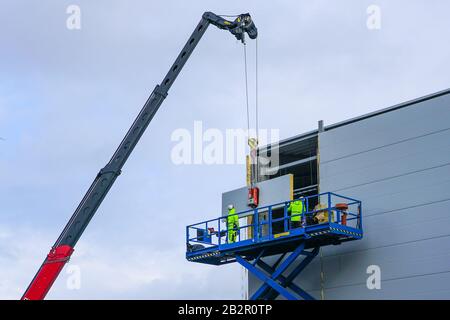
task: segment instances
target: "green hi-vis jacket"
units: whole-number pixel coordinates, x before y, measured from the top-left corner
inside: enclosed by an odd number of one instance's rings
[[[235,224],[237,228],[239,225],[239,219],[238,215],[235,214],[236,212],[235,208],[228,210],[227,225],[228,229],[231,229],[235,227]]]
[[[302,200],[295,200],[289,204],[288,211],[289,213],[290,211],[291,215],[297,215],[292,217],[291,216],[291,221],[301,221],[301,213],[305,212],[304,211],[304,205]]]

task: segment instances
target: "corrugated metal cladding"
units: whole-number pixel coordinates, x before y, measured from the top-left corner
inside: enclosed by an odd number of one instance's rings
[[[320,191],[333,191],[363,200],[363,215],[364,239],[333,247],[323,248],[323,264],[325,279],[323,283],[325,298],[330,299],[450,299],[450,93],[438,97],[336,128],[319,134],[320,174]],[[366,285],[367,275],[366,270],[369,265],[378,265],[381,270],[381,289],[369,290]]]
[[[331,191],[363,200],[363,215],[364,239],[322,248],[321,257],[312,262],[295,282],[317,298],[334,299],[450,299],[450,92],[425,100],[419,101],[410,105],[340,125],[327,127],[325,131],[319,133],[319,160],[320,192]],[[381,289],[368,289],[366,282],[369,276],[366,269],[372,265],[379,266],[381,271]],[[249,278],[250,295],[259,283],[253,278]]]

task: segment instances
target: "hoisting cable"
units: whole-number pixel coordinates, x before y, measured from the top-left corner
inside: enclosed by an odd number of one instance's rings
[[[255,44],[256,45],[255,50],[255,113],[256,141],[258,145],[259,143],[259,123],[258,102],[258,92],[259,94],[258,87],[258,39],[257,37]],[[256,182],[258,182],[259,178],[259,156],[260,155],[256,154]],[[258,153],[258,148],[257,151]]]
[[[258,104],[258,57],[258,37],[255,41],[255,46],[256,44],[255,51],[255,108],[256,113],[255,117],[256,121],[256,137],[258,141],[259,139],[259,123]]]
[[[250,122],[249,103],[248,82],[247,57],[246,44],[245,41],[243,46],[244,48],[244,63],[245,83],[245,87],[246,101],[246,105],[247,123],[247,132],[249,136],[250,126]]]
[[[256,92],[255,105],[256,109],[255,116],[255,125],[256,137],[254,138],[250,137],[250,109],[249,96],[248,73],[247,50],[246,46],[246,42],[244,40],[244,67],[245,83],[246,105],[247,124],[248,142],[250,149],[250,155],[252,160],[253,174],[253,178],[251,182],[251,187],[254,187],[254,183],[258,182],[259,168],[257,151],[259,135],[258,102],[258,48],[256,45],[255,54],[255,70],[256,68],[255,77],[256,77],[255,82]]]
[[[248,71],[247,56],[246,43],[245,40],[243,44],[244,46],[243,50],[244,56],[244,67],[245,85],[246,105],[247,127],[247,139],[249,148],[249,152],[250,180],[250,184],[249,186],[251,189],[254,188],[256,180],[255,177],[255,165],[254,167],[255,159],[255,148],[254,144],[255,140],[250,137],[250,114],[248,84]]]

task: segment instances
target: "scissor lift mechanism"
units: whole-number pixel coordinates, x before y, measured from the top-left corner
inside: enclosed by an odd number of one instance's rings
[[[294,283],[294,280],[317,255],[321,246],[332,245],[338,245],[344,242],[361,239],[363,235],[361,208],[361,201],[329,192],[303,198],[306,210],[301,215],[302,226],[295,228],[291,226],[290,221],[292,216],[288,214],[289,201],[236,213],[240,220],[253,221],[236,228],[239,237],[235,243],[229,243],[227,235],[231,230],[227,230],[226,217],[221,217],[186,226],[186,237],[187,247],[186,258],[190,261],[215,265],[237,262],[263,282],[259,289],[249,298],[253,300],[264,299],[269,300],[274,299],[281,295],[289,300],[305,299],[310,300],[315,298]],[[328,214],[328,221],[321,223],[312,222],[314,216],[324,212]],[[309,210],[310,204],[319,202],[328,204],[317,210]],[[279,255],[273,266],[264,261],[264,257]],[[287,269],[297,264],[288,275],[284,275]],[[274,212],[282,210],[282,216],[277,218]],[[298,262],[301,255],[303,259]]]

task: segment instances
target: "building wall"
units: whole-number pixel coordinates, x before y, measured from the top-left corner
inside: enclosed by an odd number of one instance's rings
[[[319,183],[321,192],[331,191],[363,200],[363,217],[364,239],[322,248],[321,253],[304,271],[295,282],[318,299],[450,299],[450,94],[443,95],[402,108],[377,115],[337,127],[332,126],[319,134]],[[381,267],[381,289],[368,290],[366,283],[368,275],[366,271],[371,264]],[[259,286],[259,281],[249,276],[249,295]],[[274,261],[274,256],[267,261]]]
[[[331,191],[363,200],[363,217],[364,239],[333,247],[323,248],[324,292],[326,299],[450,299],[450,94],[433,99],[336,128],[319,134],[320,172],[320,191]],[[381,290],[368,290],[366,284],[367,275],[366,268],[370,265],[378,265],[381,269]]]

